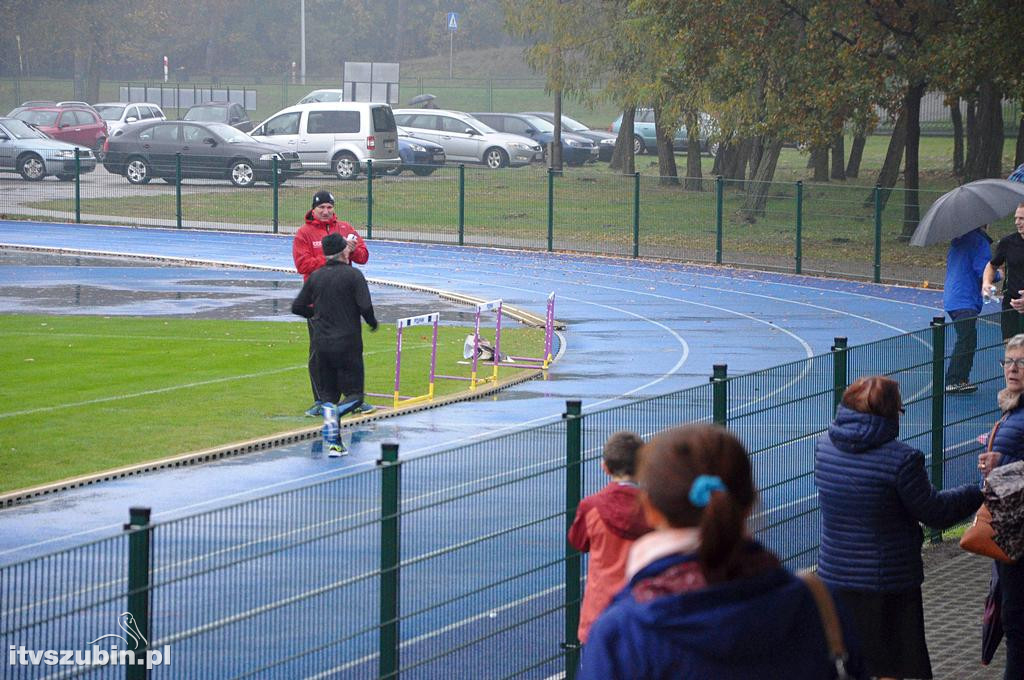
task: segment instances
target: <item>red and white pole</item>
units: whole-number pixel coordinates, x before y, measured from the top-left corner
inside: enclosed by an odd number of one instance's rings
[[[168,70],[168,58],[165,54],[163,57],[163,81],[168,82],[169,71]]]

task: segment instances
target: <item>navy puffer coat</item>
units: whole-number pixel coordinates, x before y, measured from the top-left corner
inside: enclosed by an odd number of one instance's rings
[[[975,484],[939,492],[933,488],[925,471],[923,453],[897,440],[899,421],[854,411],[840,404],[834,423],[816,444],[815,477],[822,517],[822,530],[818,569],[820,577],[834,587],[863,591],[896,592],[920,587],[923,580],[921,549],[923,534],[919,522],[937,528],[946,528],[969,517],[982,503],[982,493]]]

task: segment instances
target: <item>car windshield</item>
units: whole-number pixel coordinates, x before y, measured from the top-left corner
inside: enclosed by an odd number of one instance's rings
[[[27,110],[16,114],[16,118],[31,124],[37,125],[52,126],[56,124],[58,112],[54,111]]]
[[[222,122],[227,122],[227,108],[216,106],[195,106],[188,110],[182,120],[197,121]]]
[[[226,143],[236,143],[255,142],[255,140],[247,134],[229,125],[220,123],[210,123],[207,127],[223,139]]]
[[[590,129],[581,123],[567,116],[561,116],[562,126],[572,132],[587,131]]]
[[[476,128],[479,133],[486,134],[495,134],[498,132],[478,119],[471,116],[467,116],[464,120],[460,118],[460,121]]]
[[[554,126],[552,123],[537,116],[528,115],[522,117],[526,122],[532,126],[539,132],[545,133],[554,131]]]
[[[21,120],[17,119],[8,119],[1,122],[11,136],[16,139],[30,139],[47,138],[47,135],[37,130]]]
[[[125,108],[123,105],[99,105],[95,107],[103,119],[109,121],[119,121]]]

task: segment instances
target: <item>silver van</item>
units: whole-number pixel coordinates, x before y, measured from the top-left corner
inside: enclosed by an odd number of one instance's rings
[[[522,166],[542,157],[543,149],[538,143],[527,137],[495,131],[483,122],[463,112],[435,109],[398,109],[395,113],[398,123],[412,135],[437,143],[444,148],[447,160],[485,164],[492,169]]]
[[[282,110],[259,125],[249,134],[259,140],[285,147],[298,153],[303,169],[335,174],[339,179],[351,179],[366,171],[366,160],[372,160],[375,174],[399,166],[401,162],[398,151],[396,123],[391,107],[385,103],[351,102],[322,102],[295,105]]]

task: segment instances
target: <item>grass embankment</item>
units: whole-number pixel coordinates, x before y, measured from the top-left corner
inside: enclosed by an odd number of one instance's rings
[[[31,315],[0,315],[0,365],[4,366],[4,378],[0,384],[0,493],[211,447],[316,425],[318,421],[301,416],[311,400],[306,365],[308,339],[305,323],[225,321],[111,317],[66,317]],[[363,332],[368,392],[392,394],[394,377],[395,327],[383,324],[377,333]],[[432,328],[414,327],[403,331],[402,395],[426,394]],[[469,376],[469,366],[459,365],[466,328],[440,327],[438,345],[438,372]],[[502,329],[502,348],[505,352],[538,355],[543,344],[542,329]],[[468,389],[467,382],[442,380],[436,382],[437,396]],[[520,371],[505,367],[498,376],[503,380]],[[370,398],[379,405],[386,399]]]

